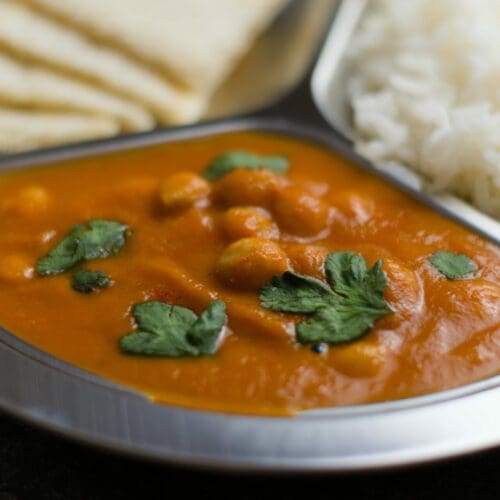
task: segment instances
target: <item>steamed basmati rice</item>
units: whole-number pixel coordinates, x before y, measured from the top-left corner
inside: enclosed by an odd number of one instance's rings
[[[359,28],[349,52],[349,71],[348,87],[353,105],[357,150],[378,165],[403,164],[424,173],[432,188],[451,190],[469,200],[482,210],[500,220],[500,0],[372,0],[368,12]]]

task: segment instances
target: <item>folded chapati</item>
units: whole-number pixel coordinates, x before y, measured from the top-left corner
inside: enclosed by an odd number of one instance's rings
[[[117,134],[120,129],[118,122],[110,118],[71,113],[41,112],[14,110],[0,107],[0,153],[11,153],[31,149],[51,146],[56,144],[102,138]]]
[[[144,65],[133,61],[114,50],[103,45],[94,44],[79,32],[50,20],[13,0],[0,0],[0,51],[6,52],[30,62],[42,63],[50,68],[71,76],[79,78],[139,104],[149,109],[162,124],[174,124],[194,120],[199,116],[203,107],[202,99],[192,93],[186,92],[168,80],[157,75]],[[128,29],[133,30],[134,22]]]
[[[116,119],[124,131],[138,131],[150,129],[154,124],[154,120],[151,114],[141,107],[91,86],[36,66],[23,64],[13,59],[0,54],[0,104],[24,108],[63,111],[75,111],[93,115],[109,116]]]
[[[82,30],[93,39],[116,47],[135,59],[148,64],[162,74],[164,78],[177,84],[188,91],[193,91],[205,101],[228,74],[238,59],[249,49],[256,37],[269,23],[287,0],[122,0],[118,2],[112,0],[24,0],[29,4],[38,8],[57,19]]]
[[[147,130],[156,124],[176,124],[190,122],[200,118],[214,92],[287,0],[121,0],[0,0],[0,152],[10,152],[62,143],[103,137],[124,131]]]

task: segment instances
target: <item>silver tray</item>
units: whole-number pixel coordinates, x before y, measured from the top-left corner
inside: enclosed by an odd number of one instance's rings
[[[431,395],[384,403],[308,411],[292,418],[256,417],[190,410],[152,403],[138,392],[116,385],[57,359],[27,344],[5,330],[0,329],[0,409],[18,417],[71,438],[111,450],[153,460],[217,468],[259,471],[348,471],[392,467],[440,459],[493,447],[500,445],[500,376]],[[408,193],[446,216],[477,230],[474,222],[438,203],[424,192],[376,169],[356,154],[349,140],[332,129],[314,106],[308,78],[286,98],[273,106],[248,116],[221,120],[203,124],[17,155],[0,160],[0,170],[18,168],[184,140],[238,130],[261,130],[309,139],[353,161],[354,167],[368,170]],[[478,229],[481,234],[498,244],[496,236]]]

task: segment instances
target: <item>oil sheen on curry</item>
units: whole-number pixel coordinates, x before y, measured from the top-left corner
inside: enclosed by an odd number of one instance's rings
[[[285,415],[308,409],[400,399],[447,389],[500,373],[500,249],[318,145],[283,136],[250,132],[238,132],[8,172],[0,177],[0,324],[11,333],[69,363],[147,394],[155,401],[199,409],[263,415]]]

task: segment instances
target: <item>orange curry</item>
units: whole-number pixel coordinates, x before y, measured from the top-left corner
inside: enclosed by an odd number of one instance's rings
[[[57,357],[106,378],[140,390],[157,401],[194,408],[263,415],[289,414],[305,409],[391,400],[446,389],[500,373],[500,249],[318,145],[280,135],[240,132],[63,162],[55,165],[8,172],[0,177],[0,324],[15,335]],[[380,258],[387,283],[382,295],[392,313],[376,319],[364,335],[354,341],[319,347],[297,343],[293,329],[304,316],[265,309],[259,302],[259,290],[274,277],[288,270],[324,281],[324,261],[329,253],[350,251],[362,256],[370,267]],[[227,321],[218,351],[210,356],[184,357],[141,356],[122,352],[118,339],[135,331],[131,307],[150,300],[185,306],[199,314],[215,299],[226,303]],[[66,236],[71,227],[95,219],[119,220],[130,228],[125,244],[114,256],[80,263],[71,271],[42,277],[35,270],[36,262]],[[215,180],[206,180],[202,173],[215,157],[229,150],[246,150],[262,155],[282,154],[288,158],[290,168],[283,176],[264,168],[253,169],[237,168]],[[476,270],[461,279],[449,279],[430,264],[429,257],[439,251],[468,255]],[[70,286],[74,269],[98,269],[110,276],[112,285],[91,293],[79,293]]]

